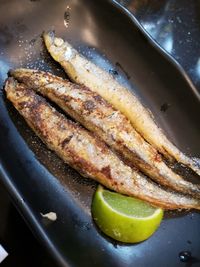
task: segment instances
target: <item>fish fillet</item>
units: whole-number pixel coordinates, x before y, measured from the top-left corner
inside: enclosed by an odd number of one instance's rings
[[[167,186],[177,191],[190,194],[196,197],[200,197],[200,187],[184,180],[184,179],[175,173],[163,162],[161,157],[156,150],[145,141],[134,129],[126,117],[119,111],[114,108],[98,94],[83,86],[74,84],[69,81],[45,72],[27,69],[17,69],[10,72],[15,78],[29,87],[36,90],[57,104],[68,114],[87,128],[96,134],[106,142],[110,146],[121,155],[130,163],[138,168],[148,175],[154,180],[160,184]]]
[[[160,128],[158,127],[149,111],[142,105],[135,95],[116,81],[111,75],[94,64],[81,55],[67,42],[60,38],[55,37],[53,32],[48,32],[43,35],[46,46],[49,52],[54,59],[61,64],[70,78],[77,83],[82,84],[88,87],[99,94],[116,108],[122,112],[130,121],[136,130],[151,144],[161,153],[169,159],[173,158],[179,162],[187,166],[200,175],[200,160],[196,158],[190,158],[180,151],[176,146],[171,143]]]
[[[59,113],[52,107],[40,96],[33,91],[28,89],[25,85],[17,83],[13,78],[9,78],[6,82],[5,87],[7,98],[10,100],[32,129],[49,148],[54,151],[67,163],[78,171],[84,176],[89,177],[99,182],[109,188],[117,192],[131,196],[134,196],[147,201],[153,204],[167,209],[190,208],[200,209],[200,199],[191,198],[177,193],[166,191],[148,180],[141,174],[133,170],[122,162],[107,146],[92,134],[75,123],[72,122]]]

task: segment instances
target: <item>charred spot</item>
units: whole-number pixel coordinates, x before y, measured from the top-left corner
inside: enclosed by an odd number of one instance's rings
[[[20,82],[22,82],[32,88],[35,88],[35,81],[33,81],[28,77],[25,75],[21,76],[20,78],[18,78]]]
[[[90,90],[87,86],[76,84],[72,84],[73,87],[80,90],[85,91],[85,92],[93,94],[94,92]]]
[[[155,161],[160,162],[162,161],[162,158],[160,154],[156,153],[155,158],[154,157]]]
[[[23,101],[21,102],[20,103],[19,101],[18,106],[20,110],[24,109],[27,105],[27,101]]]
[[[26,85],[18,83],[16,89],[16,93],[17,91],[21,93],[25,96],[30,96],[31,94],[29,89],[28,91]]]
[[[69,163],[69,164],[85,177],[95,177],[94,173],[95,174],[97,174],[99,171],[95,166],[88,161],[84,159],[77,154],[71,149],[69,147],[68,152],[69,154],[71,159],[71,163]],[[99,181],[97,176],[95,180]]]
[[[83,90],[87,92],[91,92],[91,91],[87,86],[81,85],[78,87],[82,90]]]
[[[32,91],[28,91],[31,93],[29,95],[33,97],[34,97],[34,99],[31,104],[30,103],[31,108],[37,112],[37,110],[40,106],[44,104],[45,105],[47,105],[47,103],[43,98],[38,95],[34,94]]]
[[[40,126],[40,128],[43,123],[43,119],[41,115],[43,112],[44,107],[49,107],[49,106],[45,100],[39,96],[38,95],[34,95],[32,91],[26,90],[30,92],[30,99],[33,101],[28,102],[27,100],[27,107],[29,111],[29,115],[32,119],[33,122],[34,120],[34,124]]]
[[[102,143],[101,139],[98,138],[94,133],[90,132],[88,132],[94,139],[95,137],[95,145],[99,147],[102,153],[107,154],[108,150],[108,149],[107,145],[103,142]]]
[[[67,145],[69,143],[73,136],[74,135],[71,135],[69,136],[62,141],[60,145],[61,145],[62,148],[64,148],[66,144]]]
[[[93,97],[96,101],[97,102],[102,105],[106,106],[107,107],[112,107],[113,109],[114,111],[114,109],[110,103],[109,103],[103,98],[99,95],[94,95]]]
[[[20,95],[19,91],[16,91],[16,96],[19,97],[20,97]]]
[[[101,104],[104,103],[104,99],[99,95],[95,95],[94,98],[97,102]]]
[[[66,102],[67,102],[71,101],[71,97],[66,95],[61,95],[60,97]]]
[[[89,100],[88,100],[84,102],[84,108],[89,111],[90,111],[90,112],[94,110],[95,106],[95,103],[93,101]]]
[[[109,165],[107,166],[102,168],[101,171],[107,178],[112,180],[114,178],[112,178],[110,166]]]

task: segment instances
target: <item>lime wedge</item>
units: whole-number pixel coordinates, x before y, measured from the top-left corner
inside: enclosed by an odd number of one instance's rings
[[[102,232],[116,240],[123,242],[131,243],[135,243],[143,241],[150,237],[157,229],[159,226],[163,217],[163,210],[159,208],[156,208],[145,202],[141,200],[132,197],[128,197],[105,189],[101,186],[98,186],[97,190],[94,195],[92,203],[92,213],[94,220],[101,230]]]

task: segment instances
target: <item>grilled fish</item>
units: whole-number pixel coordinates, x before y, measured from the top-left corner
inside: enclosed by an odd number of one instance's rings
[[[124,158],[125,158],[126,162],[138,168],[148,175],[154,180],[160,184],[167,186],[177,191],[190,194],[196,197],[200,197],[200,187],[184,180],[184,179],[175,173],[163,162],[161,157],[156,150],[143,139],[134,129],[126,117],[119,111],[115,109],[99,95],[86,87],[74,84],[69,81],[45,72],[27,69],[17,69],[10,72],[15,78],[30,88],[34,89],[60,106],[65,112],[101,138]]]
[[[196,158],[190,158],[183,153],[173,144],[168,139],[163,132],[158,126],[154,120],[153,116],[149,112],[140,102],[135,95],[122,86],[109,74],[81,55],[67,42],[60,38],[55,37],[54,32],[46,32],[43,36],[47,48],[52,57],[64,68],[70,79],[77,83],[82,84],[88,87],[99,94],[116,108],[122,112],[130,121],[133,126],[143,137],[146,140],[156,148],[162,154],[169,159],[173,158],[179,162],[187,166],[200,175],[200,160]]]
[[[153,183],[147,180],[147,178],[123,163],[106,145],[91,133],[75,123],[67,119],[52,107],[40,96],[33,91],[28,89],[25,85],[17,83],[12,77],[6,80],[5,89],[7,97],[19,112],[25,119],[28,124],[44,143],[67,163],[81,173],[83,176],[91,178],[99,182],[105,186],[117,192],[131,196],[134,196],[147,201],[154,205],[169,209],[183,208],[187,209],[191,208],[200,209],[200,200],[172,192],[166,191]]]

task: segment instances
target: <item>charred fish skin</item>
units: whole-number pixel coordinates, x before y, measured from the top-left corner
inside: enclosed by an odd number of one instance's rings
[[[95,180],[101,183],[107,187],[117,192],[131,196],[134,196],[147,201],[156,206],[162,207],[166,209],[172,209],[183,208],[188,209],[192,208],[196,209],[200,209],[200,200],[192,198],[176,193],[166,191],[153,183],[148,181],[145,177],[124,164],[105,144],[95,137],[89,132],[78,125],[66,119],[63,115],[59,113],[52,107],[40,96],[33,91],[28,89],[22,84],[17,83],[13,78],[9,78],[6,82],[5,87],[7,98],[10,100],[32,129],[49,148],[58,154],[63,160],[82,174]]]
[[[134,129],[126,117],[119,111],[115,109],[105,100],[99,95],[86,87],[74,84],[69,81],[53,75],[49,73],[35,70],[21,68],[11,71],[11,75],[27,86],[36,90],[62,108],[65,112],[78,121],[86,128],[95,133],[124,158],[133,165],[141,170],[155,181],[176,191],[193,195],[195,197],[200,197],[200,187],[184,180],[183,178],[175,173],[163,162],[161,157],[156,150],[143,139]]]
[[[190,158],[183,153],[173,144],[168,139],[160,128],[156,124],[152,115],[129,90],[122,86],[109,74],[93,63],[89,61],[81,55],[66,41],[64,43],[63,39],[55,37],[55,33],[50,31],[43,34],[44,40],[48,51],[55,60],[60,63],[70,78],[77,83],[82,84],[88,87],[99,94],[116,108],[122,112],[130,121],[133,126],[143,137],[146,140],[151,144],[162,154],[169,159],[173,158],[179,162],[187,166],[200,175],[200,160],[196,159]]]

